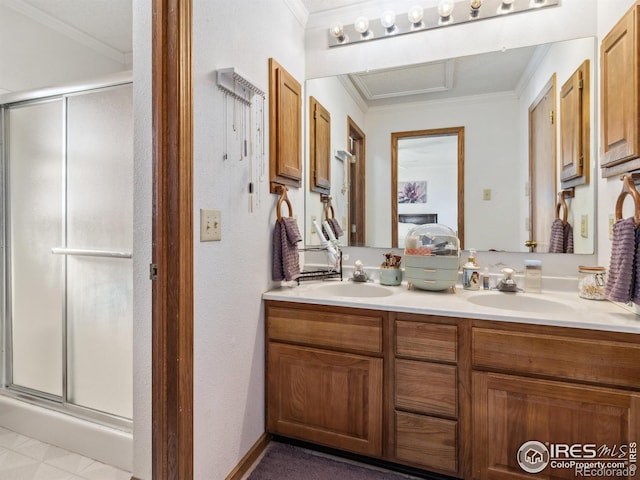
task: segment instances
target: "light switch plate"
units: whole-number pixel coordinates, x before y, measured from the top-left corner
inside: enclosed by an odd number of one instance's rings
[[[492,193],[491,189],[483,189],[483,200],[487,201],[491,200],[491,193]]]
[[[586,238],[588,237],[588,215],[581,215],[580,232],[581,237]]]
[[[200,241],[221,241],[221,214],[220,210],[200,209]]]

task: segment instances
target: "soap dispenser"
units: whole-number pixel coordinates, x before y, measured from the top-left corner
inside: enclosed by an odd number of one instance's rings
[[[480,277],[479,270],[478,266],[476,262],[476,249],[470,249],[469,254],[468,261],[463,266],[463,288],[469,290],[480,290]]]

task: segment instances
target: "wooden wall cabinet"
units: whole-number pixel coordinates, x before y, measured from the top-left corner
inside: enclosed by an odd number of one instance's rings
[[[562,86],[560,94],[561,181],[561,189],[589,183],[590,147],[590,113],[589,60],[585,60]]]
[[[601,138],[601,165],[603,177],[607,177],[622,174],[640,167],[640,139],[639,135],[640,123],[640,74],[639,70],[640,48],[640,30],[639,26],[640,2],[636,2],[633,6],[603,39],[601,45],[601,122],[600,126]]]
[[[299,187],[302,179],[302,91],[300,83],[288,72],[272,58],[269,58],[269,101],[270,173],[271,191],[275,193],[277,185]]]
[[[309,121],[310,165],[310,190],[319,193],[329,195],[331,186],[331,119],[329,111],[320,104],[314,97],[310,97]]]

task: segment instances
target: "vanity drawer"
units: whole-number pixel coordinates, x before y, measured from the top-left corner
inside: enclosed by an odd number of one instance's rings
[[[457,370],[456,366],[409,360],[397,359],[395,363],[395,407],[421,413],[445,416],[453,418],[457,417]]]
[[[267,313],[267,337],[271,340],[337,349],[351,350],[382,354],[382,313],[371,312],[370,314],[354,314],[352,309],[344,313],[336,311],[323,311],[300,309],[293,308],[289,306],[285,308],[270,306]]]
[[[638,383],[640,376],[640,345],[608,340],[577,338],[561,335],[526,333],[480,328],[475,327],[472,334],[472,360],[474,368],[557,378],[616,386],[639,388]]]
[[[420,322],[396,320],[395,325],[396,347],[396,355],[421,359],[448,362],[457,362],[457,327],[452,325],[439,325]]]
[[[456,474],[458,466],[457,449],[457,422],[449,420],[402,412],[395,412],[395,428],[396,432],[395,453],[396,459],[429,469],[436,469]]]

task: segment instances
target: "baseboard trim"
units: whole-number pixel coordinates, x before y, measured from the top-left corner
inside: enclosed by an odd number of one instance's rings
[[[253,465],[257,459],[265,450],[271,439],[271,435],[265,432],[259,438],[244,456],[233,470],[228,475],[224,480],[240,480]]]

